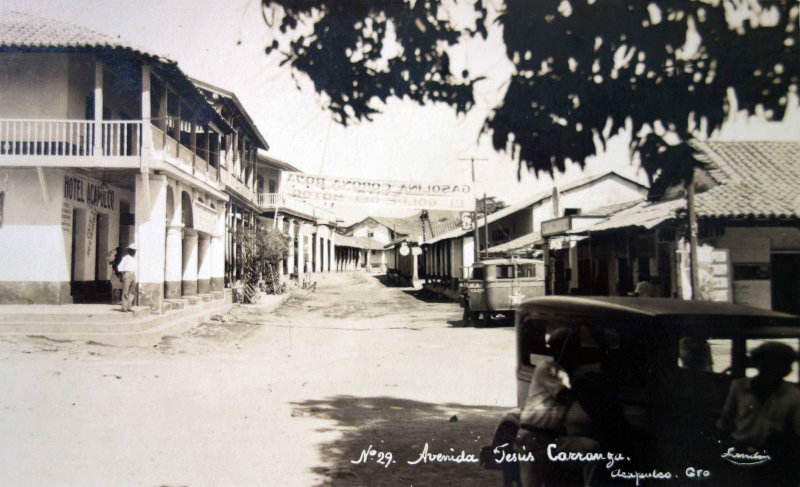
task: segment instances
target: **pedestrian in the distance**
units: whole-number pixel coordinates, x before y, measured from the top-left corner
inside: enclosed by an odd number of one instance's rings
[[[136,274],[137,266],[136,257],[137,245],[133,243],[127,247],[127,254],[122,257],[117,267],[122,276],[122,287],[121,306],[123,312],[131,311],[135,301],[136,289]]]

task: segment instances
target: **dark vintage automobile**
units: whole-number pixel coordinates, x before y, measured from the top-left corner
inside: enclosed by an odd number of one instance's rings
[[[484,448],[482,461],[485,467],[504,470],[504,485],[519,485],[519,463],[499,461],[498,446],[505,445],[507,450],[519,445],[520,411],[524,407],[534,369],[540,364],[557,359],[559,352],[548,347],[548,338],[555,329],[567,329],[584,354],[584,360],[615,387],[615,406],[624,415],[625,435],[617,444],[627,446],[623,454],[631,459],[615,466],[623,472],[671,473],[673,485],[757,485],[753,470],[724,456],[734,444],[716,426],[731,383],[736,378],[753,376],[756,372],[748,362],[748,353],[766,341],[786,343],[796,352],[800,346],[800,317],[735,304],[655,298],[611,297],[596,298],[552,296],[528,300],[519,307],[516,314],[517,400],[519,409],[510,412],[501,421],[491,446]],[[600,465],[606,478],[600,485],[664,485],[645,476],[633,483],[630,478],[612,480],[610,470]],[[553,478],[552,470],[549,479],[546,472],[535,486],[572,485],[565,477]],[[785,380],[798,385],[798,370],[796,361]],[[775,457],[784,452],[760,452]],[[761,485],[776,485],[763,477]],[[534,462],[547,462],[547,457],[539,457]],[[800,469],[800,456],[794,466]]]
[[[481,316],[485,325],[493,315],[500,314],[511,316],[516,308],[524,299],[544,295],[544,269],[542,260],[518,258],[495,258],[478,261],[469,269],[469,278],[463,282],[461,289],[461,305],[464,309],[463,318],[467,324],[476,324]]]

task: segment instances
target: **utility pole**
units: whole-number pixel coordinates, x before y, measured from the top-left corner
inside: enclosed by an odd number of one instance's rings
[[[475,208],[472,213],[473,227],[474,251],[474,262],[478,262],[480,257],[479,250],[479,235],[477,215],[478,211],[478,203],[476,199],[475,204]],[[475,182],[475,161],[488,161],[488,159],[471,157],[469,158],[459,158],[460,161],[471,161],[471,176],[474,190]],[[487,226],[485,211],[484,212],[484,225]],[[488,252],[488,237],[486,243]]]
[[[489,240],[488,227],[488,219],[487,202],[486,200],[487,196],[484,191],[483,200],[483,206],[484,228],[484,242],[486,247],[485,250],[485,256],[487,259],[489,255],[488,248],[489,248],[488,244]]]
[[[698,297],[698,290],[699,280],[698,276],[697,247],[697,226],[695,200],[694,176],[693,174],[688,184],[687,195],[687,206],[689,221],[690,249],[690,263],[691,285],[691,299],[695,301]]]

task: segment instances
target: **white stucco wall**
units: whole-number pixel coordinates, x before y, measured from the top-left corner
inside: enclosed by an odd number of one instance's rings
[[[392,240],[391,235],[391,231],[384,225],[375,224],[374,222],[369,221],[360,223],[353,228],[353,236],[358,237],[367,237],[369,232],[374,233],[372,238],[384,244],[388,244]]]
[[[67,54],[32,53],[0,53],[0,118],[41,119],[66,119],[68,114],[68,71],[69,59]]]
[[[559,216],[563,216],[565,208],[578,208],[585,212],[599,208],[635,200],[646,196],[648,190],[629,181],[610,176],[561,194],[559,200]],[[552,198],[548,198],[533,208],[534,230],[541,231],[541,222],[555,218],[553,211]]]
[[[105,253],[116,248],[119,237],[119,200],[130,197],[130,193],[114,186],[109,187],[115,192],[114,210],[100,208],[84,203],[64,198],[64,187],[65,175],[75,175],[67,170],[44,170],[49,202],[44,200],[36,170],[32,168],[19,169],[0,169],[0,191],[5,192],[3,223],[0,229],[0,254],[7,257],[0,259],[0,281],[23,282],[65,282],[71,279],[72,232],[77,230],[77,241],[81,241],[77,280],[95,280],[94,263],[97,252]],[[87,241],[92,211],[102,214],[101,227],[93,229],[91,242]],[[76,222],[72,217],[74,208],[86,210]],[[102,268],[97,271],[101,280],[108,277],[108,269]],[[79,180],[101,184],[98,180],[79,175]],[[95,247],[97,235],[108,236]]]
[[[86,119],[87,96],[92,95],[95,85],[95,56],[90,54],[45,53],[0,53],[0,118],[15,119]],[[122,83],[113,67],[105,66],[103,78],[103,104],[112,119],[119,119],[123,113],[130,119],[141,119],[141,94],[130,90],[130,83]]]
[[[726,227],[724,236],[716,240],[715,247],[721,249],[729,249],[731,264],[770,264],[771,251],[800,251],[800,229],[788,227]],[[733,298],[735,303],[745,304],[770,310],[772,304],[771,285],[771,280],[733,280]]]
[[[33,282],[31,281],[58,282],[70,281],[71,233],[63,233],[61,220],[62,200],[63,171],[47,171],[46,177],[50,198],[49,202],[44,201],[35,169],[0,169],[0,191],[5,191],[5,198],[2,227],[0,233],[0,260],[0,281]],[[71,227],[71,208],[69,214],[69,223]]]

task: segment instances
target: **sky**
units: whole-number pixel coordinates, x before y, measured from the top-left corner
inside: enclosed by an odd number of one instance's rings
[[[263,48],[272,43],[274,34],[264,21],[259,0],[134,0],[0,0],[0,9],[27,12],[77,24],[158,53],[178,62],[184,73],[235,93],[271,146],[268,155],[287,162],[308,173],[332,176],[420,182],[470,182],[470,157],[483,160],[475,161],[477,189],[510,204],[554,184],[548,175],[535,176],[524,171],[518,180],[518,167],[508,154],[494,152],[488,136],[478,136],[488,112],[501,101],[513,65],[505,57],[500,28],[493,24],[488,40],[472,40],[450,52],[455,73],[467,66],[472,74],[487,77],[476,85],[476,106],[465,116],[444,105],[432,104],[421,106],[409,101],[390,100],[373,120],[344,127],[332,121],[331,115],[323,109],[321,98],[301,74],[293,75],[288,67],[281,67],[279,54],[266,55]],[[756,117],[735,114],[715,137],[729,139],[800,140],[800,113],[795,96],[784,123],[766,123]],[[641,182],[647,182],[644,172],[631,162],[628,148],[629,133],[612,139],[604,152],[587,160],[583,170],[576,164],[555,179],[556,184],[611,170]],[[338,206],[335,211],[348,223],[371,214],[401,216],[415,212],[411,209]]]

